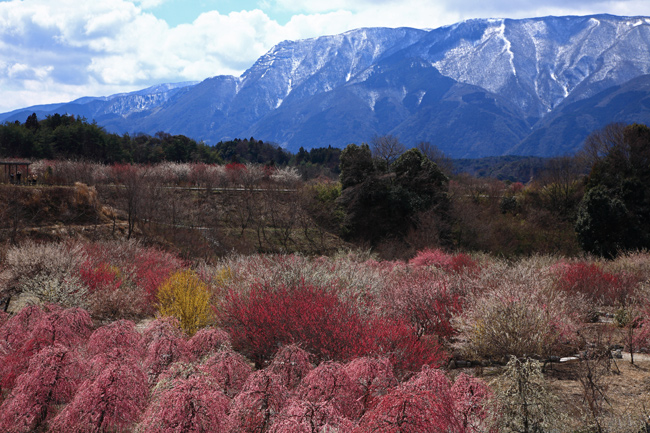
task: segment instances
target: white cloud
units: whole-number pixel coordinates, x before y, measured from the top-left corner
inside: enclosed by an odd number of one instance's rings
[[[0,3],[0,112],[37,103],[60,102],[86,95],[102,95],[133,90],[162,82],[197,80],[220,74],[238,75],[253,64],[257,58],[281,41],[335,34],[355,28],[376,26],[433,28],[474,17],[508,17],[517,18],[533,16],[602,13],[625,15],[650,15],[650,3],[646,0],[500,0],[489,2],[482,0],[320,0],[269,0],[257,2],[269,12],[258,9],[224,14],[215,11],[203,13],[194,22],[172,27],[148,11],[168,0],[94,0],[90,1],[66,0],[11,0]],[[293,17],[283,25],[268,16],[273,11],[290,11]]]

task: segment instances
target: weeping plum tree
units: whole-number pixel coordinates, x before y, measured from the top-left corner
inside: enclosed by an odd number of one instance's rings
[[[358,389],[361,393],[357,400],[362,404],[364,412],[375,404],[376,400],[387,393],[392,388],[396,386],[398,382],[393,372],[393,366],[387,358],[381,358],[362,357],[356,358],[345,365],[344,369],[349,378],[358,386]]]
[[[13,387],[16,378],[27,370],[31,358],[44,348],[58,344],[72,349],[85,340],[90,335],[92,322],[87,312],[78,308],[64,309],[55,305],[48,305],[43,309],[35,306],[27,307],[7,322],[0,337],[6,347],[5,351],[6,355],[1,357],[0,370],[0,386],[8,388]]]
[[[211,377],[219,385],[221,390],[229,397],[233,397],[240,392],[249,375],[252,373],[252,369],[247,360],[241,355],[230,350],[224,350],[213,354],[205,359],[200,365],[200,369]]]
[[[103,326],[94,331],[88,340],[87,349],[91,356],[109,353],[116,350],[123,356],[139,360],[144,354],[141,335],[136,331],[134,322],[127,320],[119,320]]]
[[[230,407],[230,412],[226,431],[235,431],[243,433],[256,433],[266,431],[274,421],[276,416],[286,404],[289,397],[289,393],[279,376],[267,370],[260,370],[251,374],[247,379],[242,390],[232,401]]]
[[[449,412],[438,399],[438,395],[432,391],[413,390],[399,387],[382,397],[374,408],[364,414],[355,433],[408,433],[460,431],[457,420]]]
[[[283,384],[289,389],[294,389],[312,368],[310,360],[311,356],[310,354],[296,345],[292,344],[283,346],[275,355],[269,367],[270,371],[280,376]]]
[[[424,369],[402,385],[394,388],[384,395],[364,414],[355,433],[405,433],[438,432],[480,433],[493,431],[490,416],[492,396],[486,384],[480,380],[461,374],[453,384],[441,371],[429,368]]]
[[[155,320],[148,326],[143,335],[143,339],[146,346],[146,352],[144,360],[144,365],[151,383],[155,383],[162,372],[174,362],[186,360],[189,356],[187,349],[187,343],[180,330],[178,320],[169,317]]]
[[[314,433],[327,432],[348,433],[353,431],[354,423],[342,416],[331,404],[325,403],[317,403],[294,398],[289,400],[270,428],[268,433]]]
[[[143,421],[139,430],[143,433],[172,433],[176,432],[195,433],[217,433],[224,431],[230,400],[221,390],[219,385],[209,377],[200,375],[186,379],[176,380],[165,390],[160,393],[144,414]]]
[[[302,381],[297,390],[297,394],[303,399],[315,403],[328,404],[332,406],[334,410],[349,419],[357,419],[360,415],[363,409],[362,405],[358,400],[362,393],[359,384],[354,382],[347,374],[342,364],[335,362],[325,362],[309,372]]]
[[[75,395],[73,400],[52,421],[50,432],[70,433],[103,432],[123,431],[131,427],[139,418],[147,403],[148,397],[148,390],[146,377],[140,366],[133,362],[128,362],[128,357],[126,361],[109,362],[93,379],[88,379],[80,385],[79,390]],[[95,361],[101,363],[100,359]]]
[[[209,327],[201,329],[189,340],[187,344],[188,350],[192,357],[196,359],[200,359],[211,354],[231,347],[231,339],[229,334],[224,330]]]
[[[69,402],[76,392],[81,381],[84,370],[83,365],[76,352],[58,344],[43,349],[31,358],[28,370],[17,379],[17,385],[12,391],[9,397],[0,408],[0,430],[9,433],[27,433],[38,429],[50,418],[55,411],[56,406]]]

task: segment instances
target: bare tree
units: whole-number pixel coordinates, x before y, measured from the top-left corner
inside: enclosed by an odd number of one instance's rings
[[[605,409],[604,404],[611,405],[607,397],[608,385],[605,377],[611,373],[612,356],[609,347],[610,345],[608,341],[603,341],[603,335],[599,333],[596,341],[587,343],[583,336],[583,343],[586,347],[580,358],[580,364],[577,370],[577,376],[582,388],[583,396],[583,403],[585,404],[590,420],[592,430],[601,433],[605,431],[602,424],[602,416]]]
[[[143,190],[142,185],[144,180],[149,174],[149,167],[142,167],[129,164],[117,164],[112,167],[112,175],[114,182],[115,191],[118,199],[127,214],[128,229],[127,238],[130,239],[132,235],[139,217],[139,211],[142,205]]]
[[[417,144],[416,148],[420,150],[429,160],[436,163],[443,172],[448,176],[453,173],[453,163],[451,159],[441,150],[433,144],[427,141],[422,141]]]
[[[399,141],[398,137],[391,135],[379,136],[375,135],[371,141],[371,148],[372,156],[386,162],[387,166],[393,163],[400,155],[406,151],[406,147]]]
[[[541,187],[542,197],[545,199],[547,208],[555,214],[560,216],[564,220],[571,220],[583,195],[583,185],[580,180],[585,171],[582,158],[563,156],[550,159],[546,164],[544,169],[540,175],[536,182]]]
[[[583,149],[577,155],[587,167],[592,167],[594,163],[600,160],[610,152],[610,150],[619,146],[624,142],[624,133],[626,125],[622,123],[610,123],[603,128],[590,134],[585,141]]]

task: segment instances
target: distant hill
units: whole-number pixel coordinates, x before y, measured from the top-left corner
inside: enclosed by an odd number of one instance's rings
[[[336,147],[367,141],[374,135],[396,134],[408,147],[427,140],[455,159],[503,155],[553,156],[574,153],[589,133],[613,121],[650,123],[650,18],[599,15],[523,19],[471,20],[429,31],[409,28],[363,28],[332,36],[279,43],[239,77],[216,76],[199,83],[185,83],[104,98],[85,98],[70,103],[27,108],[0,116],[0,121],[24,120],[33,111],[40,117],[56,112],[82,115],[117,133],[179,133],[210,144],[239,137],[250,137],[276,143],[295,153],[299,148]]]

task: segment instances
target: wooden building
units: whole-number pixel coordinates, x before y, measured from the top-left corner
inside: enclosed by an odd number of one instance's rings
[[[29,166],[32,162],[16,160],[0,160],[0,183],[27,183],[30,178],[29,171]]]

